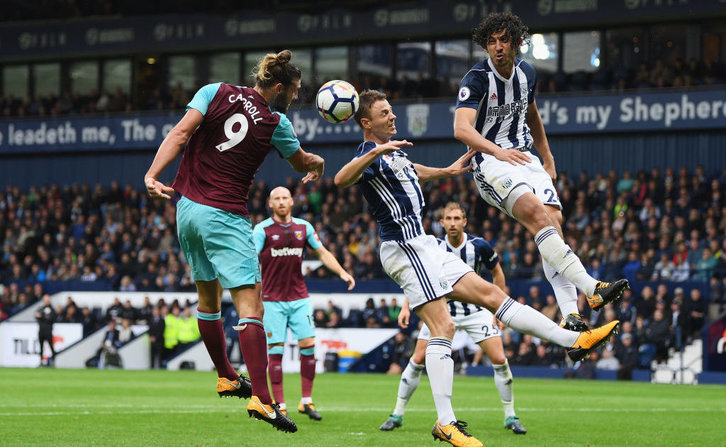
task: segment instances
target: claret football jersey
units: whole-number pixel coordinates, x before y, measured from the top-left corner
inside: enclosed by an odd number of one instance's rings
[[[187,143],[173,187],[178,192],[192,201],[227,211],[244,217],[248,216],[247,204],[248,192],[257,171],[271,149],[276,149],[283,158],[288,158],[300,148],[300,144],[287,117],[283,114],[272,111],[264,98],[252,88],[220,83],[205,85],[195,95],[188,106],[202,113],[204,120]]]
[[[269,218],[256,225],[253,231],[253,238],[259,257],[261,267],[262,279],[261,293],[263,301],[292,301],[309,297],[302,271],[302,264],[305,245],[315,250],[322,246],[317,234],[311,224],[303,219],[295,218],[289,223],[282,223]]]

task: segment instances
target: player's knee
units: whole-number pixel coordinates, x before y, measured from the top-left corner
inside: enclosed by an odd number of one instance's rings
[[[453,321],[449,319],[448,321],[444,322],[440,322],[437,324],[435,329],[431,327],[431,337],[442,337],[453,338],[455,331],[455,325]]]
[[[314,356],[315,350],[315,346],[316,345],[312,344],[311,345],[305,346],[306,347],[300,346],[300,354],[304,356]]]
[[[425,362],[425,349],[421,351],[416,350],[413,354],[411,358],[412,362],[418,365],[423,365]]]
[[[269,345],[268,349],[268,353],[271,355],[283,355],[284,353],[284,346],[281,344],[275,344],[273,345]]]
[[[499,353],[490,354],[489,357],[490,360],[493,365],[503,365],[507,360],[503,352]]]

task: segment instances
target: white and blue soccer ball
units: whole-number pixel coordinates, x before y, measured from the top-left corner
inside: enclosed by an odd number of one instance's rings
[[[341,123],[346,121],[352,117],[357,111],[359,104],[359,97],[355,88],[348,82],[341,80],[331,80],[322,85],[317,93],[315,102],[316,108],[323,119],[331,123]]]

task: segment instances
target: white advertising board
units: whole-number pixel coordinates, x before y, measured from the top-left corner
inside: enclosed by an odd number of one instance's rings
[[[38,367],[40,363],[40,345],[38,337],[38,323],[22,323],[4,322],[0,327],[0,366],[21,367]],[[53,342],[56,353],[81,340],[83,333],[82,323],[58,323],[53,325]],[[44,346],[43,358],[47,360],[51,355],[48,345]]]

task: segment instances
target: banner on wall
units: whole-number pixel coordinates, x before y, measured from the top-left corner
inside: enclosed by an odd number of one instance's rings
[[[0,327],[0,366],[9,367],[38,367],[40,363],[40,344],[38,338],[38,323],[20,323],[4,322]],[[82,323],[58,323],[53,325],[53,343],[56,353],[60,351],[82,339],[83,333]],[[50,350],[46,344],[43,354],[44,359],[48,359],[51,355]]]
[[[710,129],[723,129],[726,118],[726,90],[555,97],[551,96],[537,98],[537,105],[548,134],[585,134],[613,132],[660,131]],[[0,154],[81,151],[112,151],[126,149],[143,149],[156,150],[163,139],[181,117],[181,113],[79,119],[59,119],[0,121]],[[453,101],[418,103],[395,103],[393,107],[397,115],[397,138],[418,140],[431,139],[453,139],[453,119],[455,108]],[[340,124],[328,124],[312,108],[293,108],[287,114],[301,143],[305,144],[346,143],[358,143],[361,139],[360,130],[353,120]]]
[[[357,351],[364,355],[387,341],[397,333],[397,329],[342,328],[337,329],[315,328],[315,356],[317,360],[316,367],[316,372],[323,372],[323,361],[327,352],[338,352],[342,350]],[[288,339],[286,343],[282,366],[285,373],[300,373],[300,355],[297,340],[293,340],[290,332],[288,330]]]

